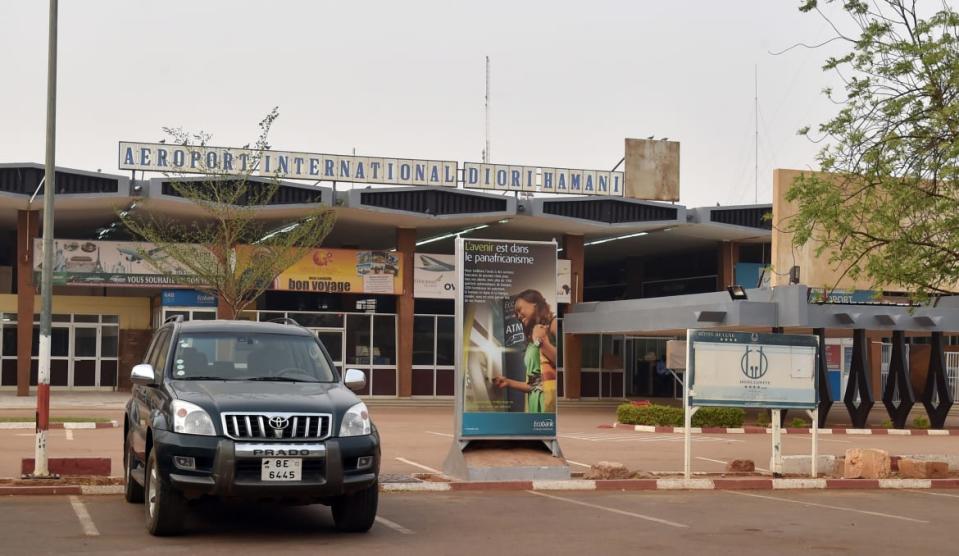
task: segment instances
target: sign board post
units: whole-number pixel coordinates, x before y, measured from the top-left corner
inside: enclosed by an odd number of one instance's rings
[[[818,337],[813,335],[793,335],[703,330],[688,330],[686,348],[686,377],[684,391],[685,426],[684,431],[684,475],[688,480],[691,475],[691,431],[692,417],[699,407],[730,407],[772,409],[772,471],[775,477],[782,474],[780,410],[785,409],[806,409],[813,420],[812,439],[812,475],[816,477],[818,450],[818,395],[816,366],[817,362]]]
[[[520,480],[569,478],[569,469],[563,460],[556,435],[557,353],[556,244],[552,242],[533,242],[456,238],[456,266],[457,272],[455,338],[455,427],[454,442],[444,468],[447,474],[473,480]],[[465,453],[472,443],[476,448],[495,445],[497,450],[509,450],[509,456],[490,451],[481,466],[470,462]],[[520,447],[540,446],[540,453],[544,444],[549,452],[518,456]],[[496,458],[514,460],[497,465]]]

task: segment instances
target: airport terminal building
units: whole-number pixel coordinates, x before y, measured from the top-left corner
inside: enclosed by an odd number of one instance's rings
[[[454,237],[555,241],[558,249],[559,396],[569,399],[615,399],[671,395],[657,377],[657,365],[675,331],[638,334],[627,332],[562,334],[563,319],[579,304],[723,292],[733,283],[752,288],[769,281],[773,235],[769,205],[689,207],[674,202],[638,199],[611,190],[622,185],[622,173],[581,173],[576,191],[531,195],[525,184],[542,194],[544,169],[483,165],[455,169],[458,182],[429,184],[431,168],[425,161],[420,175],[415,160],[395,168],[398,183],[384,186],[356,179],[354,162],[350,183],[323,177],[312,182],[283,180],[275,197],[255,210],[265,219],[287,220],[322,206],[336,212],[336,225],[300,279],[285,274],[240,317],[263,321],[288,316],[318,334],[339,368],[359,368],[368,374],[366,396],[394,398],[446,398],[454,395]],[[217,298],[162,276],[142,272],[134,241],[118,222],[118,210],[150,211],[189,221],[199,211],[175,191],[170,178],[134,172],[129,176],[63,168],[56,175],[55,273],[51,385],[56,389],[125,389],[129,369],[143,357],[155,325],[178,313],[191,320],[217,318]],[[37,192],[45,171],[38,163],[0,163],[0,271],[0,389],[27,392],[26,385],[36,383],[39,316],[39,231],[43,216]],[[550,180],[571,185],[576,171],[560,170]],[[378,161],[382,173],[392,159],[363,159],[369,169]],[[432,165],[441,181],[449,175],[441,160]],[[491,182],[467,187],[463,179],[487,179]],[[314,166],[321,172],[328,166],[321,160]],[[506,187],[497,187],[498,175]]]

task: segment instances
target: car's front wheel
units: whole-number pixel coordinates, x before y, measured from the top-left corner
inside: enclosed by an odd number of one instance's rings
[[[185,500],[182,495],[171,487],[168,482],[164,480],[159,470],[157,461],[156,450],[150,450],[145,476],[146,487],[145,491],[146,499],[145,509],[146,517],[146,527],[149,533],[156,536],[162,536],[175,535],[181,531],[186,507]]]
[[[335,526],[338,530],[346,532],[367,532],[372,526],[376,517],[378,502],[378,482],[365,489],[351,494],[340,496],[332,505],[332,512]]]

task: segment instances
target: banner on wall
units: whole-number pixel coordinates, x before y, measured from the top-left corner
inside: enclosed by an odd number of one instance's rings
[[[152,256],[162,256],[162,250],[151,243],[133,242],[95,241],[54,239],[54,257],[53,279],[55,284],[60,285],[136,286],[143,287],[159,286],[168,287],[186,287],[199,285],[199,280],[184,268],[179,274],[170,275],[158,270],[142,257],[145,251]],[[34,271],[38,276],[42,267],[42,239],[34,239]]]
[[[454,299],[456,294],[456,288],[458,281],[456,270],[456,255],[416,253],[414,257],[414,297],[422,299]],[[557,259],[556,264],[557,271],[556,282],[556,303],[571,303],[571,260]]]
[[[455,247],[461,286],[456,294],[457,334],[457,439],[490,438],[526,438],[555,439],[557,386],[556,247],[555,243],[469,239],[459,238]]]
[[[402,261],[398,253],[387,251],[369,251],[317,248],[312,250],[299,261],[278,275],[274,282],[273,290],[311,292],[381,294],[399,295],[403,292],[402,277]]]

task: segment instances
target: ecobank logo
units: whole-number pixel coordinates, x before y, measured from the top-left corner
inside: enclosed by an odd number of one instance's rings
[[[555,424],[553,419],[546,418],[548,419],[534,419],[532,423],[533,430],[552,430]]]

